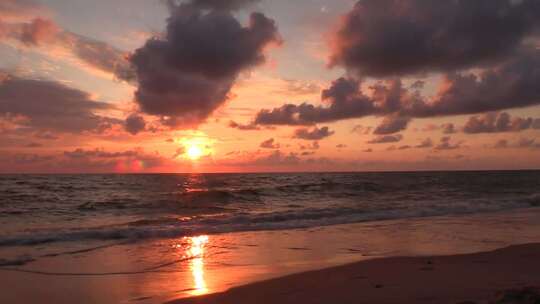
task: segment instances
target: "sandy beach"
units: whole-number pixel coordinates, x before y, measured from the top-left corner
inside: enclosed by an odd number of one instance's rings
[[[540,209],[530,209],[472,215],[383,221],[292,230],[234,233],[132,243],[115,243],[89,251],[90,244],[67,247],[61,243],[56,246],[40,247],[40,256],[24,265],[3,266],[0,270],[0,303],[47,303],[154,304],[169,303],[260,303],[458,303],[466,300],[491,299],[497,291],[540,284],[540,222]],[[17,251],[3,249],[0,253],[14,262],[17,256],[26,256],[29,248],[18,248]]]
[[[528,292],[527,287],[540,286],[540,243],[507,247],[489,252],[475,254],[425,257],[398,257],[378,259],[315,271],[292,275],[231,289],[226,292],[174,301],[169,304],[206,303],[279,303],[284,304],[291,303],[489,303],[486,301],[499,298],[496,303],[538,303],[539,297],[529,301],[518,301],[518,295],[514,296],[510,290],[518,290],[522,297],[526,297]],[[503,301],[513,296],[514,301]]]

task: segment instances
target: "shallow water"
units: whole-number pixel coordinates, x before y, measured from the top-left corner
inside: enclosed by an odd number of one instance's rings
[[[1,303],[99,303],[103,304],[132,303],[161,303],[172,299],[222,291],[235,286],[307,270],[324,268],[360,260],[392,256],[438,255],[486,251],[515,244],[540,242],[540,208],[534,208],[483,214],[421,218],[371,222],[289,230],[243,232],[139,241],[135,243],[117,243],[92,250],[80,250],[93,244],[50,244],[41,251],[42,256],[22,266],[0,266]],[[31,248],[24,247],[20,253]]]

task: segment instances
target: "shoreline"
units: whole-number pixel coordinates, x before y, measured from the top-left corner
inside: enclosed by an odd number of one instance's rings
[[[329,268],[304,272],[232,288],[224,292],[170,301],[168,304],[260,303],[307,303],[433,303],[486,303],[498,293],[508,290],[521,290],[531,286],[540,287],[540,243],[520,244],[481,253],[436,256],[396,257],[377,258]]]
[[[0,303],[88,303],[115,304],[122,303],[155,304],[176,301],[180,303],[214,303],[201,301],[208,298],[187,299],[190,297],[221,293],[250,284],[309,273],[353,263],[403,256],[418,257],[419,261],[427,256],[452,256],[490,251],[514,245],[540,243],[540,207],[509,211],[471,215],[434,217],[371,222],[320,227],[304,229],[247,232],[153,240],[145,242],[116,244],[93,251],[79,251],[79,246],[66,247],[60,244],[40,248],[40,258],[19,268],[25,270],[40,271],[48,275],[38,275],[29,273],[0,271],[0,285],[5,286],[5,292],[0,295]],[[99,276],[73,276],[55,275],[60,269],[62,273],[99,273]],[[308,295],[299,293],[303,297],[289,303],[319,303],[309,301]],[[3,253],[15,256],[23,255],[25,247],[12,252],[3,249]],[[105,275],[113,272],[129,272],[137,275]],[[388,283],[372,282],[385,286],[374,290],[390,290]],[[325,288],[336,289],[332,286],[321,285],[314,288],[321,291]],[[67,255],[47,255],[58,252],[75,252]],[[358,278],[354,280],[358,284],[370,283]],[[402,300],[389,303],[408,303]],[[186,255],[196,258],[185,260]],[[439,301],[422,303],[445,303]],[[250,303],[265,303],[258,300]],[[156,271],[145,272],[145,268]],[[502,285],[501,290],[508,288]]]

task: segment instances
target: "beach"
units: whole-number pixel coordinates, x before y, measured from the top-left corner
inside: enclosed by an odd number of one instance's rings
[[[463,255],[412,257],[397,257],[371,260],[322,270],[308,272],[234,288],[223,293],[169,302],[170,304],[257,303],[372,303],[487,303],[488,299],[499,299],[501,303],[538,303],[540,293],[535,289],[535,301],[518,301],[520,296],[527,296],[529,286],[540,286],[540,243],[514,246],[489,252]],[[503,302],[504,295],[509,299],[513,293],[509,290],[516,290],[519,294],[513,297],[515,301]]]
[[[65,248],[65,244],[40,247],[42,257],[30,262],[0,267],[0,285],[4,287],[0,297],[1,303],[141,303],[148,304],[173,302],[182,303],[333,303],[435,303],[456,303],[460,301],[492,298],[498,291],[538,284],[538,260],[540,237],[540,209],[531,208],[509,211],[459,216],[449,216],[395,220],[273,231],[241,232],[147,241],[135,243],[115,242],[103,247],[92,247],[90,243]],[[3,257],[10,251],[3,249]],[[520,246],[499,250],[513,245]]]

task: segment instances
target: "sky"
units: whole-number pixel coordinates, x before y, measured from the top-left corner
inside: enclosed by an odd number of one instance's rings
[[[462,0],[438,2],[423,0],[116,0],[0,0],[0,173],[111,173],[372,171],[540,169],[540,2],[535,0]]]

